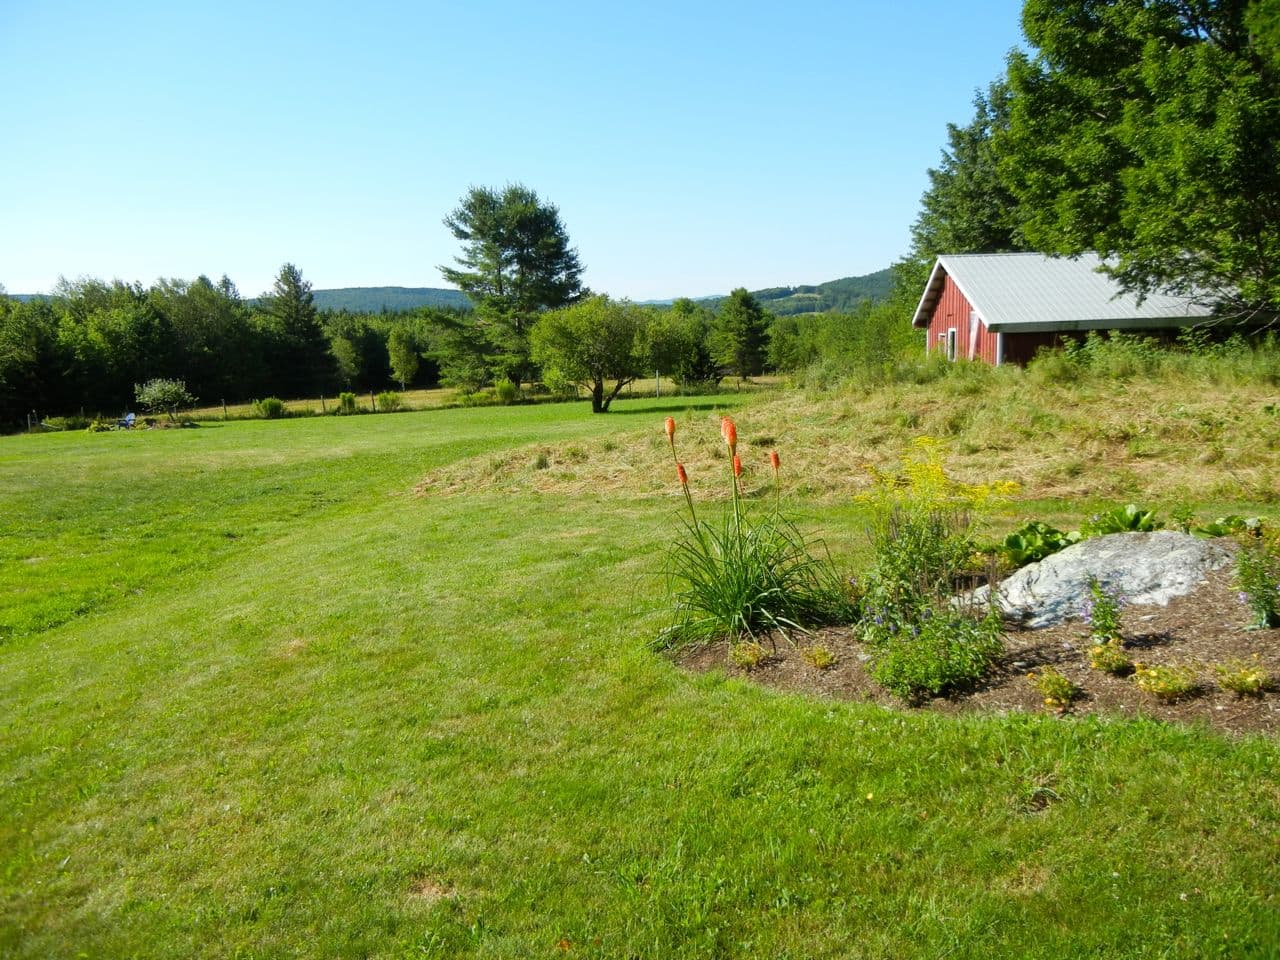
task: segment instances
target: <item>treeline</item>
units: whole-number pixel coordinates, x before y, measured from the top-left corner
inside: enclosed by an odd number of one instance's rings
[[[269,396],[306,397],[347,389],[387,389],[403,374],[409,383],[432,384],[438,371],[418,346],[432,332],[456,323],[461,310],[426,309],[394,314],[358,314],[316,311],[310,287],[294,265],[284,265],[270,293],[250,303],[229,279],[161,280],[152,285],[86,279],[60,283],[50,296],[20,300],[0,294],[0,425],[11,430],[35,410],[41,417],[79,411],[116,415],[134,406],[136,385],[157,377],[181,380],[202,403],[237,402]]]
[[[60,283],[51,295],[21,300],[0,294],[0,425],[18,429],[33,410],[42,418],[79,412],[116,416],[135,406],[135,387],[156,377],[182,381],[201,404],[234,403],[271,396],[312,397],[344,390],[377,390],[448,385],[471,391],[511,379],[506,340],[497,340],[482,314],[454,307],[375,313],[317,310],[310,286],[296,266],[285,264],[269,294],[247,301],[229,279],[161,280],[151,285],[89,279]],[[530,381],[546,378],[559,388],[575,382],[590,388],[601,370],[610,382],[661,373],[687,387],[704,389],[728,376],[749,377],[771,370],[791,370],[810,362],[855,325],[855,317],[775,317],[745,290],[737,290],[715,308],[685,299],[663,308],[609,303],[573,332],[573,343],[558,351],[548,346],[537,359],[524,353],[523,376]],[[584,366],[569,355],[590,354]]]

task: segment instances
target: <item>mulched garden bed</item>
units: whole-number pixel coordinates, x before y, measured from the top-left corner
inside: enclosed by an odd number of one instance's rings
[[[1079,620],[1036,630],[1011,630],[1005,634],[1006,651],[996,671],[973,690],[923,702],[919,707],[948,713],[1032,711],[1052,713],[1025,674],[1051,665],[1084,690],[1069,712],[1076,715],[1143,716],[1168,721],[1206,724],[1225,733],[1239,734],[1280,732],[1280,692],[1274,687],[1259,697],[1241,697],[1216,685],[1213,666],[1236,658],[1252,662],[1254,656],[1273,678],[1280,678],[1280,630],[1248,630],[1250,611],[1240,603],[1228,571],[1212,574],[1195,593],[1171,601],[1167,606],[1131,606],[1122,611],[1122,631],[1127,655],[1143,665],[1191,664],[1197,668],[1200,685],[1196,693],[1173,703],[1161,702],[1138,688],[1131,678],[1116,678],[1089,668],[1089,628]],[[775,654],[750,670],[730,663],[727,642],[681,651],[675,660],[692,671],[722,670],[767,686],[824,696],[904,707],[901,701],[879,687],[868,674],[871,650],[858,641],[855,629],[842,627],[817,630],[810,638],[798,637],[796,647],[779,638]],[[837,658],[835,665],[821,671],[803,658],[800,648],[811,643],[826,646]]]

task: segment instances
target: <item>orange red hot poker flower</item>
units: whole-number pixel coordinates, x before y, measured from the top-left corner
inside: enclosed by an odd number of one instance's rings
[[[729,448],[731,453],[736,452],[737,436],[736,426],[733,420],[727,416],[723,416],[721,426],[722,436]]]
[[[682,463],[677,462],[676,465],[677,475],[679,483],[683,486],[687,486],[688,482],[688,478],[686,470]]]
[[[741,477],[742,473],[742,463],[740,457],[735,454],[732,460],[733,470],[735,477]]]
[[[776,450],[770,452],[769,458],[773,470],[776,474],[780,468],[780,459]]]
[[[676,431],[676,423],[673,417],[666,417],[664,425],[664,429],[669,441],[673,445],[674,443],[674,435]]]

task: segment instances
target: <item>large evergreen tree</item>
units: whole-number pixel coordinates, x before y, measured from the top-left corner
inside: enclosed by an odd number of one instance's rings
[[[582,295],[581,265],[555,206],[541,201],[534,191],[520,184],[510,184],[502,190],[474,186],[444,222],[464,247],[455,267],[441,266],[443,277],[467,293],[476,306],[476,318],[493,350],[490,362],[496,373],[518,382],[531,374],[528,335],[540,312],[572,303]]]
[[[311,285],[293,263],[286,263],[281,268],[271,293],[261,297],[261,307],[278,341],[278,356],[272,366],[279,383],[278,392],[286,396],[313,396],[327,387],[334,377],[334,362],[319,322]]]
[[[741,380],[762,372],[767,354],[770,317],[755,298],[744,288],[734,289],[723,303],[717,316],[712,336],[713,348],[718,361],[732,370]]]

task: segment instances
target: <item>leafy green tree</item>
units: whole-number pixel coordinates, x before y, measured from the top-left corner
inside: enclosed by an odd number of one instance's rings
[[[531,333],[532,358],[542,366],[547,382],[583,385],[590,391],[593,414],[607,412],[612,401],[622,388],[644,373],[652,348],[645,339],[648,316],[644,309],[625,301],[614,301],[601,294],[572,305],[544,314]],[[607,381],[614,381],[613,389],[606,395]]]
[[[754,297],[744,287],[733,290],[721,306],[715,321],[711,341],[716,361],[730,368],[740,380],[762,373],[767,355],[769,316]]]
[[[178,408],[193,405],[196,399],[188,390],[184,381],[161,378],[154,378],[144,383],[135,385],[135,396],[138,403],[149,412],[166,411],[171,422],[175,420],[175,414]]]
[[[351,339],[345,336],[336,336],[330,340],[330,352],[334,361],[340,381],[344,387],[350,387],[360,371],[360,359],[355,346]]]
[[[1280,307],[1280,163],[1280,75],[1269,61],[1267,24],[1273,3],[1187,3],[1180,0],[1026,0],[1022,24],[1035,52],[1011,54],[1008,73],[1010,96],[1008,125],[992,137],[1001,179],[1018,204],[1020,233],[1036,248],[1068,255],[1092,249],[1115,260],[1111,269],[1125,287],[1145,294],[1157,289],[1237,295],[1243,305]],[[1246,11],[1264,30],[1254,37],[1245,22]]]
[[[401,390],[405,390],[408,383],[412,381],[418,372],[421,358],[415,341],[411,333],[401,324],[393,327],[388,338],[387,345],[389,360],[393,377],[400,382]]]
[[[541,312],[570,304],[582,295],[581,265],[555,206],[541,201],[534,191],[520,184],[510,184],[501,191],[474,186],[443,223],[464,246],[456,268],[441,266],[442,276],[465,292],[476,306],[478,326],[495,349],[491,361],[500,372],[517,384],[530,373],[529,333]]]

